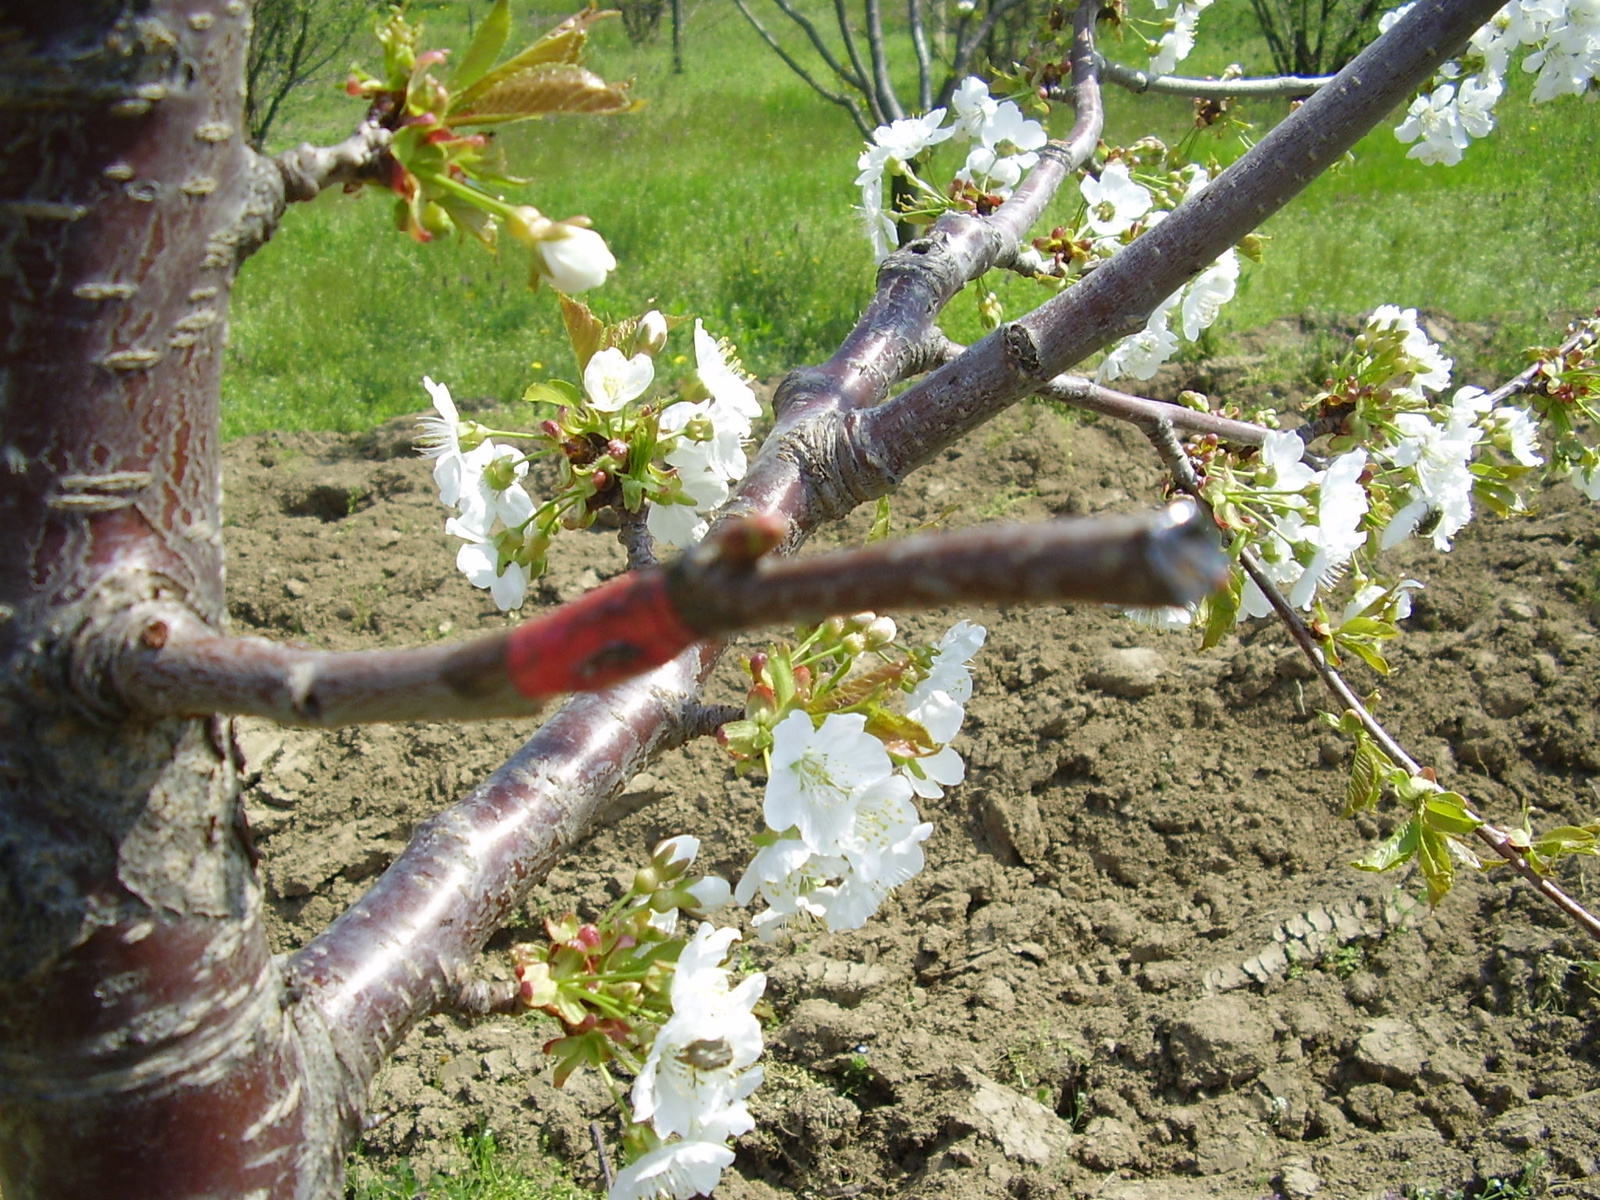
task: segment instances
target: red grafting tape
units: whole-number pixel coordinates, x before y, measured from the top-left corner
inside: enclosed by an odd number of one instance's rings
[[[525,623],[510,634],[506,650],[506,671],[521,694],[536,699],[578,690],[595,690],[668,662],[702,637],[683,623],[672,604],[663,571],[653,570],[627,573],[548,614]]]

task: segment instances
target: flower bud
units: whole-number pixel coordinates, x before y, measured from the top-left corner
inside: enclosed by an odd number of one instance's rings
[[[846,653],[853,657],[858,656],[867,649],[865,636],[859,633],[852,633],[843,638],[841,644]]]
[[[824,639],[831,642],[836,641],[844,635],[846,624],[844,618],[838,616],[834,616],[827,619],[821,626]]]
[[[601,492],[607,489],[610,483],[610,477],[609,473],[603,470],[596,470],[591,474],[590,481],[592,487],[595,492]]]
[[[444,236],[453,232],[456,224],[447,210],[437,202],[429,201],[424,205],[420,220],[423,229],[434,236]]]
[[[475,449],[486,441],[492,431],[478,422],[472,421],[459,421],[457,427],[458,440],[461,450],[465,452]]]
[[[700,840],[692,835],[679,835],[659,842],[652,852],[651,863],[665,880],[677,878],[693,862],[700,848]]]
[[[607,442],[607,452],[610,457],[619,464],[626,464],[630,454],[630,448],[627,442],[613,438]]]
[[[594,924],[586,923],[578,929],[575,941],[585,948],[591,950],[599,948],[602,939],[599,929]]]
[[[748,662],[748,668],[753,680],[759,682],[769,663],[769,656],[764,652],[759,651],[750,655]]]
[[[863,630],[876,619],[876,614],[870,611],[864,611],[847,617],[845,623],[848,632],[858,632]]]
[[[682,906],[689,909],[695,916],[703,916],[726,905],[731,900],[731,888],[727,881],[715,875],[706,875],[688,884],[686,890],[690,901]]]
[[[654,867],[644,867],[636,871],[632,885],[632,889],[636,894],[647,895],[654,893],[661,885],[661,876]]]
[[[708,416],[698,416],[688,420],[683,429],[683,434],[689,440],[696,443],[703,443],[711,440],[715,435],[714,424]]]
[[[603,284],[607,275],[618,266],[603,238],[592,230],[567,223],[554,225],[552,232],[535,244],[536,270],[540,278],[562,292],[572,294],[582,292]]]
[[[668,329],[665,319],[659,311],[652,309],[640,318],[635,339],[635,351],[653,356],[665,346],[668,334]]]
[[[862,631],[868,649],[874,649],[893,642],[897,635],[897,628],[894,621],[888,617],[879,617],[874,620]]]

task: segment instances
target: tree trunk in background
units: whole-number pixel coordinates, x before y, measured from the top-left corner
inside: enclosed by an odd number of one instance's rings
[[[326,1039],[301,1036],[264,937],[259,889],[238,798],[230,730],[224,721],[142,721],[118,711],[101,682],[120,638],[138,629],[138,606],[158,599],[183,604],[216,628],[224,622],[218,403],[228,297],[238,258],[271,199],[241,130],[248,8],[241,0],[161,0],[139,5],[90,0],[45,5],[14,0],[0,10],[7,60],[0,72],[0,349],[0,648],[6,667],[0,695],[0,1184],[7,1197],[326,1196],[336,1191],[349,1115]]]
[[[674,74],[682,74],[684,69],[682,55],[682,33],[684,22],[683,0],[670,0],[670,8],[673,68]]]

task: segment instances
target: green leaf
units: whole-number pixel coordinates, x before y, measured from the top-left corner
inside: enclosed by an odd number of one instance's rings
[[[936,744],[924,726],[909,717],[878,706],[870,714],[864,728],[866,732],[882,741],[890,752],[904,757],[917,755],[933,750]]]
[[[1423,823],[1420,828],[1418,843],[1418,859],[1426,884],[1430,904],[1436,906],[1449,892],[1453,886],[1455,869],[1448,838]]]
[[[1388,871],[1408,861],[1417,854],[1422,825],[1420,819],[1413,818],[1393,834],[1350,865],[1356,869],[1373,872]]]
[[[1242,594],[1242,572],[1235,571],[1231,574],[1228,586],[1213,594],[1207,601],[1207,619],[1202,642],[1202,649],[1208,649],[1218,644],[1236,622]]]
[[[1600,825],[1584,826],[1563,826],[1552,829],[1538,836],[1530,845],[1533,852],[1545,858],[1554,858],[1569,854],[1600,855]]]
[[[1383,638],[1390,638],[1398,635],[1398,628],[1393,624],[1369,617],[1355,617],[1341,625],[1339,631],[1342,634]]]
[[[1341,647],[1356,655],[1375,671],[1382,675],[1388,675],[1390,668],[1386,661],[1374,646],[1366,642],[1336,637],[1335,641]]]
[[[495,6],[484,20],[451,77],[449,85],[452,92],[459,92],[470,87],[486,73],[503,49],[511,28],[510,0],[497,0]]]
[[[1421,815],[1427,826],[1441,835],[1459,837],[1471,836],[1484,822],[1467,809],[1463,797],[1453,792],[1443,792],[1427,799],[1423,805]]]
[[[1359,739],[1354,753],[1348,787],[1344,817],[1349,818],[1363,811],[1373,808],[1381,797],[1383,776],[1389,765],[1386,757],[1365,739]]]
[[[552,379],[531,384],[523,393],[522,400],[532,403],[547,403],[559,406],[572,406],[583,402],[583,395],[576,386],[566,380]]]
[[[884,495],[878,499],[876,503],[874,519],[866,539],[869,544],[878,541],[887,539],[890,532],[890,515],[891,507],[888,495]]]

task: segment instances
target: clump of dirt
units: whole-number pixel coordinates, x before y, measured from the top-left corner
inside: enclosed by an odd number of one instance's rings
[[[1394,826],[1389,814],[1340,821],[1346,751],[1315,719],[1327,698],[1279,629],[1257,622],[1204,654],[1191,636],[1155,634],[1108,610],[1007,608],[909,617],[904,625],[933,640],[960,615],[989,626],[961,748],[969,781],[926,809],[937,825],[926,867],[860,935],[803,930],[776,947],[748,942],[743,962],[769,973],[768,1079],[719,1195],[735,1200],[788,1196],[1021,1197],[1360,1197],[1516,1175],[1535,1154],[1570,1196],[1600,1196],[1597,950],[1520,884],[1464,872],[1454,896],[1430,912],[1413,878],[1357,874],[1346,864]],[[1595,510],[1561,486],[1532,519],[1472,525],[1447,558],[1417,546],[1407,569],[1426,580],[1378,707],[1418,759],[1501,823],[1583,822],[1600,810],[1600,653]],[[227,449],[231,612],[237,630],[335,648],[410,643],[499,627],[509,620],[458,574],[425,464],[401,421],[362,437],[259,435]],[[319,734],[245,721],[239,732],[278,948],[300,946],[350,903],[402,848],[414,825],[487,775],[532,728],[528,722],[372,727]],[[608,1118],[606,1091],[590,1076],[553,1089],[539,1047],[552,1031],[536,1021],[429,1019],[413,1033],[377,1086],[367,1160],[410,1156],[421,1173],[457,1162],[459,1133],[488,1125],[517,1155],[553,1154],[588,1186],[600,1177],[588,1125]],[[1028,406],[912,477],[896,499],[895,526],[1141,508],[1159,493],[1156,460],[1134,433]],[[542,884],[490,953],[536,930],[541,912],[604,908],[657,838],[695,832],[706,868],[737,877],[759,823],[760,793],[708,740],[669,755],[633,781],[625,805]],[[554,605],[621,571],[623,553],[604,532],[564,536],[531,605]],[[1571,864],[1561,878],[1594,902],[1596,873]],[[836,538],[863,536],[861,513]]]

